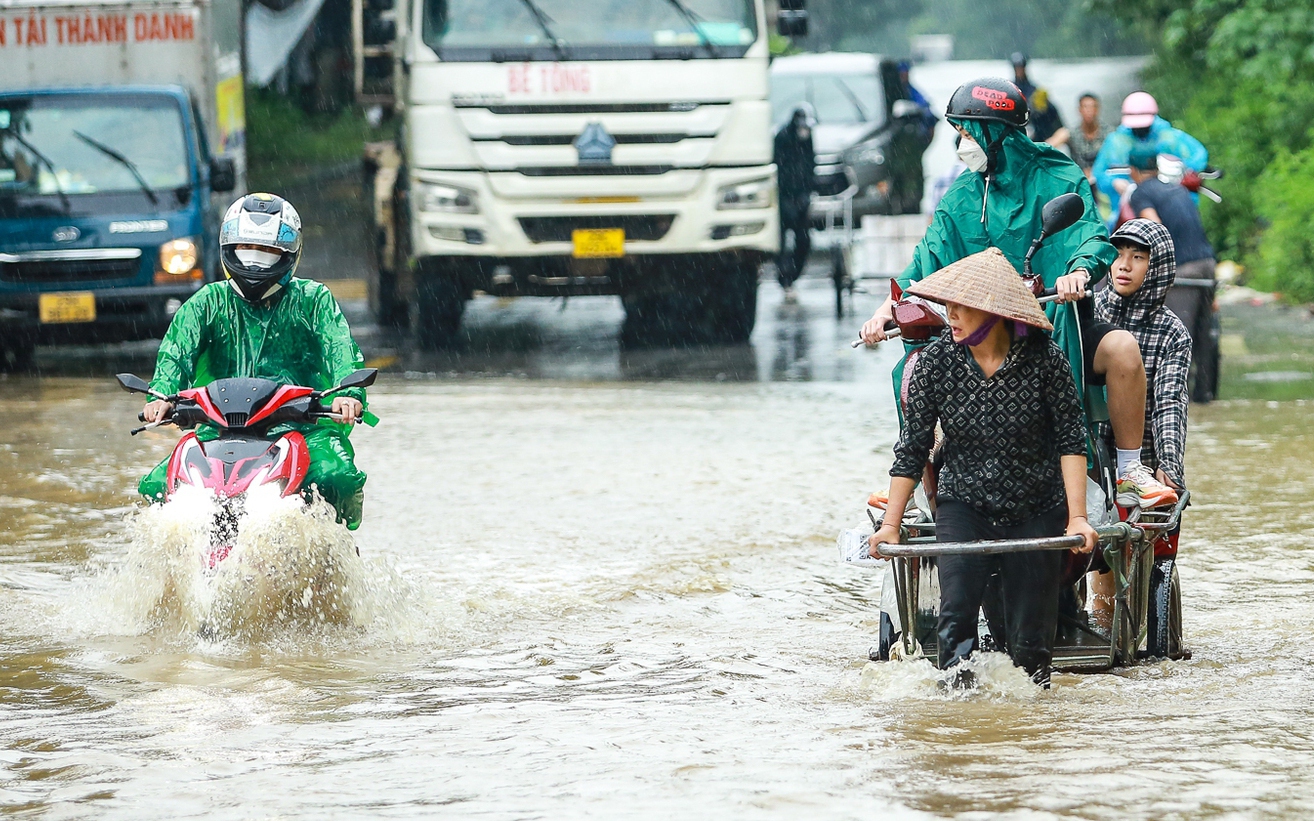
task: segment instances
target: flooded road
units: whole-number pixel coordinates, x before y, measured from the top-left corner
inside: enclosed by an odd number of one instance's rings
[[[837,326],[825,282],[804,282],[800,307],[780,306],[778,289],[767,283],[753,346],[735,351],[622,353],[614,346],[615,306],[608,300],[510,303],[480,302],[471,312],[476,344],[462,357],[409,357],[370,392],[381,426],[353,435],[368,481],[356,623],[275,630],[258,640],[205,641],[140,616],[159,569],[129,560],[137,533],[131,487],[177,437],[127,434],[140,404],[101,377],[0,380],[0,812],[22,818],[194,818],[782,818],[1305,818],[1314,804],[1313,567],[1307,552],[1314,524],[1308,454],[1314,445],[1314,404],[1219,403],[1193,411],[1188,472],[1197,501],[1186,523],[1181,564],[1190,661],[1147,664],[1113,675],[1057,676],[1052,692],[1035,691],[1010,669],[991,672],[984,693],[957,699],[939,695],[927,670],[912,664],[863,671],[876,628],[877,576],[837,565],[835,533],[860,522],[866,493],[882,485],[895,432],[887,374],[896,350],[849,351],[852,317]],[[859,296],[861,316],[876,297]]]

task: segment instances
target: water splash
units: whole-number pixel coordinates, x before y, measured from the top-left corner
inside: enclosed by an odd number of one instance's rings
[[[904,661],[870,662],[863,667],[858,677],[857,690],[867,697],[881,701],[900,701],[908,699],[931,700],[963,700],[1019,701],[1040,698],[1044,691],[1032,682],[1023,670],[1013,665],[1011,659],[1003,653],[975,653],[959,666],[975,674],[976,686],[969,689],[958,689],[948,686],[955,674],[937,669],[928,659],[922,658]]]
[[[169,502],[140,509],[128,517],[128,546],[95,575],[93,582],[101,600],[96,610],[112,620],[114,632],[134,634],[155,633],[196,636],[208,641],[259,641],[286,630],[301,632],[329,629],[364,629],[395,602],[400,581],[366,569],[349,531],[337,523],[333,508],[319,498],[308,504],[299,497],[280,498],[275,488],[261,488],[247,494],[237,514],[236,532],[229,555],[210,569],[207,560],[217,515],[223,513],[223,503],[207,490],[182,487]]]

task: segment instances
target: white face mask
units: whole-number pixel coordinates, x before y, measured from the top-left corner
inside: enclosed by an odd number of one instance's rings
[[[243,265],[251,268],[268,269],[278,262],[282,253],[270,252],[247,248],[239,248],[234,252],[238,259]]]
[[[983,172],[988,164],[988,157],[986,152],[973,138],[963,135],[957,148],[957,155],[971,172]]]

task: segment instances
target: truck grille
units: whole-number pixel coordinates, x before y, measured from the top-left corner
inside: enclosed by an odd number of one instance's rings
[[[572,240],[572,231],[579,229],[624,229],[626,240],[654,241],[662,239],[668,232],[674,219],[674,214],[658,215],[584,216],[544,217],[520,217],[519,222],[528,239],[533,243],[556,242],[568,242]]]
[[[555,134],[553,135],[507,135],[499,137],[472,137],[473,142],[501,142],[515,146],[562,146],[571,145],[579,138],[579,134]],[[612,135],[617,145],[634,144],[673,144],[697,136],[685,133],[648,133],[644,134],[616,134]],[[705,136],[714,138],[714,134]]]
[[[43,284],[122,280],[135,278],[139,272],[141,249],[87,249],[64,251],[42,251],[13,254],[0,253],[0,281],[16,284]]]
[[[515,169],[522,175],[534,177],[573,176],[643,176],[662,175],[674,169],[672,165],[662,165],[624,166],[599,164],[595,165],[561,166],[523,167]]]

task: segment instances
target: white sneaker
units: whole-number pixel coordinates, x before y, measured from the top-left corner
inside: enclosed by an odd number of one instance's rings
[[[1116,503],[1125,508],[1139,507],[1146,509],[1176,504],[1178,497],[1176,491],[1156,479],[1150,470],[1138,460],[1130,463],[1118,481]]]

